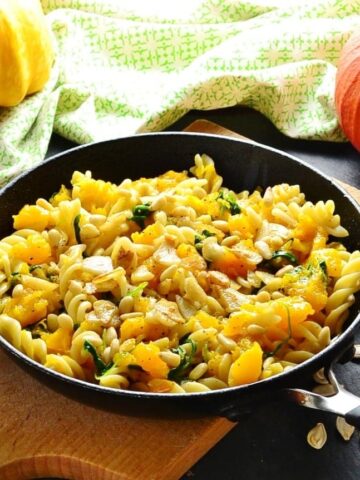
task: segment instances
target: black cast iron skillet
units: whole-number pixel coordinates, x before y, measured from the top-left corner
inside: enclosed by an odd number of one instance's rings
[[[48,198],[63,184],[69,185],[73,170],[85,171],[91,170],[94,177],[119,183],[125,178],[137,179],[141,176],[155,176],[170,169],[181,170],[191,168],[195,153],[205,153],[214,158],[218,172],[224,177],[224,185],[236,191],[281,183],[300,184],[307,199],[313,201],[333,199],[336,205],[336,212],[341,215],[342,224],[351,234],[344,242],[349,250],[360,249],[359,229],[360,221],[360,209],[347,193],[322,174],[293,157],[274,149],[238,140],[211,135],[187,133],[157,133],[141,135],[78,147],[53,157],[37,167],[21,175],[5,187],[0,193],[0,238],[12,232],[12,215],[17,213],[24,204],[35,202],[38,197]],[[70,378],[45,368],[18,351],[1,337],[0,344],[26,371],[38,377],[48,385],[79,401],[86,402],[101,408],[128,414],[172,415],[183,416],[207,414],[221,415],[235,421],[245,411],[265,402],[286,397],[306,406],[328,410],[343,415],[351,422],[360,426],[360,399],[341,389],[336,383],[330,367],[352,349],[354,335],[360,321],[360,297],[358,296],[342,333],[329,346],[309,360],[287,372],[253,384],[223,390],[192,394],[161,394],[116,390]],[[325,398],[300,389],[309,384],[312,374],[321,367],[325,367],[329,373],[329,378],[339,390],[336,396]]]

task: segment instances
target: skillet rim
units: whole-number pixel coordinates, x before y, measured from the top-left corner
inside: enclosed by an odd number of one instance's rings
[[[351,322],[341,334],[335,337],[329,345],[309,359],[297,365],[291,370],[253,383],[217,390],[212,390],[204,392],[182,393],[167,393],[143,392],[115,389],[73,378],[48,368],[25,355],[0,335],[0,346],[24,366],[28,365],[43,375],[64,384],[68,384],[112,397],[118,397],[142,399],[178,399],[185,400],[206,397],[214,398],[220,395],[232,394],[237,393],[246,395],[248,391],[255,394],[257,390],[261,390],[269,385],[277,389],[284,380],[295,376],[304,371],[308,370],[313,366],[313,371],[324,366],[324,357],[334,361],[341,355],[343,351],[348,349],[355,331],[360,327],[360,308]],[[289,159],[302,168],[309,170],[326,180],[331,186],[341,192],[344,198],[351,203],[357,212],[360,220],[360,204],[334,179],[317,168],[305,162],[301,159],[284,151],[250,140],[222,135],[198,132],[178,131],[142,133],[79,145],[51,156],[40,163],[28,169],[12,179],[0,189],[0,206],[3,195],[14,186],[17,182],[39,170],[45,169],[48,163],[57,162],[67,156],[77,152],[112,143],[120,143],[127,140],[133,140],[140,137],[176,137],[180,136],[187,137],[200,137],[215,138],[221,141],[239,143],[269,151],[275,154]]]

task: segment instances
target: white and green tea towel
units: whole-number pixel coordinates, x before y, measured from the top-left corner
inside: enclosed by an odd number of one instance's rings
[[[266,115],[282,132],[291,137],[340,141],[344,139],[337,121],[334,105],[336,66],[342,48],[353,31],[360,27],[360,0],[42,0],[42,6],[54,35],[57,55],[51,78],[43,91],[25,99],[18,107],[0,110],[0,184],[25,169],[42,161],[53,131],[80,144],[142,132],[163,130],[191,109],[207,110],[241,104],[252,107]]]

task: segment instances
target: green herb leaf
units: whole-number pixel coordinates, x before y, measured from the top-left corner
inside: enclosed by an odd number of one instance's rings
[[[29,269],[29,272],[32,273],[33,271],[37,269],[42,268],[41,265],[31,265]]]
[[[203,239],[202,236],[201,236],[197,234],[196,233],[194,242],[195,246],[200,243],[201,243]]]
[[[298,260],[295,255],[290,252],[281,250],[277,250],[279,251],[274,252],[271,258],[271,260],[273,260],[277,258],[281,258],[285,259],[290,263],[294,265],[298,265],[299,264]]]
[[[197,348],[196,344],[192,339],[188,339],[183,343],[190,343],[191,347],[191,351],[188,355],[183,347],[183,344],[176,348],[172,349],[172,353],[177,353],[180,357],[180,362],[178,366],[170,370],[168,374],[168,379],[179,383],[183,380],[187,370],[191,366],[193,358]]]
[[[95,373],[94,377],[95,377],[96,380],[100,380],[102,377],[118,373],[118,367],[112,362],[108,364],[110,366],[105,370],[104,370],[99,374]]]
[[[230,211],[231,215],[233,215],[241,213],[241,210],[239,206],[236,202],[230,204]]]
[[[325,262],[324,260],[319,262],[319,266],[323,272],[326,277],[328,276],[327,270],[327,266],[326,261]]]
[[[75,235],[76,240],[78,244],[80,244],[82,243],[80,231],[80,224],[81,214],[78,214],[75,218],[73,223]]]
[[[219,202],[222,208],[228,209],[230,211],[231,215],[233,215],[241,213],[241,209],[237,202],[236,198],[232,193],[228,193],[226,194],[224,190],[220,190],[217,199]]]
[[[138,298],[142,294],[143,290],[147,287],[148,283],[149,282],[142,282],[142,283],[132,290],[131,290],[124,296],[130,296],[134,298]]]
[[[101,376],[114,365],[110,361],[109,364],[105,364],[100,357],[99,357],[95,348],[88,340],[84,340],[84,349],[91,354],[92,358],[93,358],[96,370],[96,375]]]
[[[202,244],[203,240],[206,238],[213,236],[217,235],[216,234],[207,230],[203,230],[201,234],[201,235],[196,234],[195,237],[194,243],[195,247],[198,251],[201,251],[203,245]]]
[[[13,287],[20,283],[21,283],[21,274],[18,272],[15,272],[11,273],[11,287]]]
[[[133,215],[130,219],[136,223],[143,229],[145,225],[145,221],[147,217],[151,214],[150,207],[150,203],[145,203],[147,204],[141,204],[136,206],[132,209]]]
[[[206,238],[213,236],[217,235],[216,234],[207,230],[203,230],[202,233],[202,235]]]

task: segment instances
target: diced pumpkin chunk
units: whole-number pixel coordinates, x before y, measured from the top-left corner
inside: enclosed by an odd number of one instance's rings
[[[143,316],[138,316],[140,317],[130,318],[125,320],[122,324],[120,328],[120,336],[122,342],[128,339],[132,338],[136,338],[141,335],[145,336],[145,320]]]
[[[26,242],[19,242],[12,246],[11,253],[15,258],[22,260],[30,265],[34,265],[44,263],[50,261],[51,257],[51,248],[48,242],[39,234],[28,235]]]
[[[314,310],[309,302],[305,301],[300,297],[285,297],[276,300],[272,302],[272,303],[275,308],[276,314],[281,317],[281,321],[278,326],[279,326],[285,330],[288,330],[290,321],[291,328],[292,327],[306,320],[308,316],[313,314]]]
[[[246,333],[245,327],[251,324],[265,325],[269,333],[272,327],[281,328],[287,332],[289,329],[289,320],[292,327],[306,320],[308,316],[313,314],[314,310],[309,302],[298,296],[292,297],[284,297],[264,303],[248,304],[242,304],[238,312],[234,314],[226,320],[223,331],[224,335],[235,337]]]
[[[252,383],[258,380],[261,374],[262,368],[262,362],[263,352],[260,346],[257,342],[253,342],[251,346],[240,354],[240,355],[231,365],[229,373],[228,382],[230,387]]]
[[[39,232],[43,231],[48,227],[51,222],[51,217],[49,211],[39,206],[35,205],[25,205],[18,214],[13,216],[14,222],[14,229],[18,230],[30,228]]]
[[[148,340],[157,340],[157,339],[165,337],[169,335],[169,328],[168,328],[161,324],[154,324],[146,322],[145,327],[145,338]]]
[[[146,244],[150,245],[154,243],[154,241],[158,238],[163,234],[164,228],[161,224],[157,223],[153,223],[155,224],[148,225],[142,232],[134,232],[131,236],[132,239],[134,243],[141,244]]]
[[[323,260],[326,264],[327,274],[331,277],[338,277],[341,275],[341,271],[343,266],[343,262],[342,258],[343,258],[341,250],[338,250],[331,248],[322,249],[314,250],[309,257],[308,262],[314,264],[319,263]]]
[[[244,332],[243,330],[245,326],[253,322],[253,320],[256,316],[257,312],[256,307],[250,304],[245,304],[247,305],[242,305],[241,309],[226,320],[223,331],[224,335],[232,337],[243,334]]]
[[[148,340],[156,340],[163,337],[168,335],[169,329],[163,325],[159,324],[153,324],[146,322],[143,316],[138,316],[140,317],[130,318],[125,320],[122,324],[120,328],[120,336],[122,342],[128,339],[133,338],[141,337]]]
[[[186,179],[188,177],[187,176],[186,172],[176,172],[172,170],[169,171],[161,175],[156,178],[156,187],[160,192],[177,186],[177,184]]]
[[[107,205],[114,204],[119,197],[118,191],[118,187],[110,182],[106,182],[102,180],[96,180],[75,170],[73,174],[71,182],[73,186],[73,198],[79,198],[83,207],[91,213],[100,213],[102,214],[107,212]]]
[[[70,349],[72,337],[72,331],[68,329],[63,328],[59,327],[54,333],[46,334],[42,335],[42,339],[46,342],[49,353],[53,353],[66,354]]]
[[[243,213],[240,214],[232,215],[228,221],[229,230],[232,235],[238,233],[243,238],[252,238],[256,231],[256,225],[249,220],[248,216]]]
[[[67,201],[72,199],[71,198],[70,190],[68,189],[63,185],[62,185],[59,191],[51,197],[50,202],[53,206],[58,206],[60,202],[67,200]]]
[[[318,312],[324,308],[327,302],[328,294],[327,296],[326,282],[324,279],[324,275],[319,267],[316,268],[309,265],[295,268],[292,272],[285,274],[283,278],[283,287],[287,295],[292,296],[300,296],[305,300],[310,303],[314,310]]]
[[[206,213],[207,213],[207,207],[205,203],[199,198],[194,195],[188,195],[186,199],[186,205],[187,205],[192,208],[200,215]]]
[[[216,328],[218,329],[220,324],[219,319],[215,317],[205,312],[206,311],[199,310],[193,318],[195,321],[199,321],[203,328]]]
[[[47,315],[48,301],[43,296],[43,292],[37,291],[24,290],[23,294],[13,298],[8,302],[6,304],[4,308],[4,313],[18,320],[23,328],[37,322],[42,319]]]
[[[245,256],[239,256],[232,252],[227,249],[222,256],[215,260],[212,264],[212,269],[220,271],[226,274],[231,278],[235,278],[239,276],[245,277],[248,271],[252,271],[255,270],[256,266],[255,264],[248,262]]]
[[[293,231],[293,237],[298,239],[302,241],[309,241],[313,240],[317,232],[317,224],[315,220],[309,215],[301,214],[297,225]]]
[[[136,360],[136,364],[140,365],[144,370],[154,378],[167,378],[167,376],[169,369],[168,365],[161,359],[159,355],[160,351],[159,347],[152,343],[147,344],[140,342],[135,348],[132,353]]]

